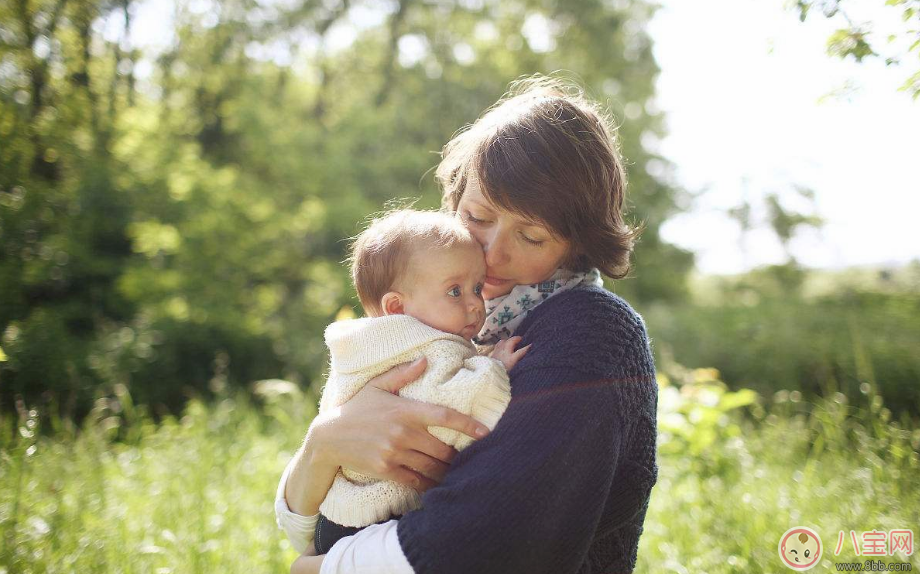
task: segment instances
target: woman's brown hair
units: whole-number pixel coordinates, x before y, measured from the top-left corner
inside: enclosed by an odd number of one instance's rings
[[[457,133],[444,148],[435,176],[443,191],[442,206],[455,212],[471,174],[475,172],[483,192],[493,205],[517,214],[530,222],[544,224],[554,236],[570,241],[571,250],[561,266],[577,271],[585,271],[594,266],[611,278],[622,278],[628,273],[630,254],[641,229],[627,224],[624,218],[626,175],[613,130],[600,106],[584,97],[578,88],[560,79],[534,76],[512,83],[508,93],[475,122]]]

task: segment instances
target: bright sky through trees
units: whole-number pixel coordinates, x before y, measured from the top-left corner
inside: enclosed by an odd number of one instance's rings
[[[778,0],[700,0],[693,2],[664,0],[649,30],[661,70],[655,106],[667,114],[668,136],[662,141],[645,142],[675,164],[674,174],[655,174],[674,178],[674,184],[700,193],[691,210],[668,221],[662,231],[665,239],[697,252],[697,266],[703,273],[732,273],[763,264],[784,262],[784,250],[764,222],[764,195],[778,192],[786,208],[819,215],[827,222],[821,231],[801,230],[791,243],[791,252],[806,266],[832,268],[866,264],[900,264],[920,257],[920,234],[912,233],[920,204],[916,167],[920,156],[920,102],[897,90],[907,75],[906,69],[886,68],[881,60],[840,61],[825,54],[825,41],[837,25],[816,14],[803,23]],[[173,3],[168,0],[149,0],[139,5],[131,41],[154,50],[170,43]],[[379,24],[386,12],[362,7],[332,38],[347,48],[359,29]],[[725,212],[745,199],[753,205],[754,228],[745,237]],[[896,17],[897,12],[863,3],[857,16],[884,31],[885,18]],[[423,49],[410,34],[399,41],[400,63],[412,65]],[[266,52],[258,57],[301,66],[285,49]],[[815,204],[809,204],[794,191],[797,185],[815,190]],[[207,11],[212,4],[206,0],[189,2],[189,9]],[[541,27],[531,24],[525,34],[532,44]],[[112,21],[111,37],[116,39],[121,21]],[[310,46],[300,45],[300,56],[310,53]],[[138,76],[150,67],[140,63]]]
[[[825,41],[837,25],[816,14],[802,24],[796,12],[784,10],[781,1],[734,0],[664,1],[650,28],[660,69],[657,104],[668,116],[668,134],[658,150],[676,165],[676,183],[695,191],[706,191],[695,201],[693,209],[667,223],[661,232],[665,238],[697,252],[697,264],[702,272],[733,273],[759,264],[783,262],[784,252],[768,230],[754,231],[743,241],[737,224],[723,214],[745,198],[755,204],[768,192],[779,192],[789,208],[812,212],[794,190],[794,184],[812,188],[816,195],[815,211],[828,222],[820,233],[802,233],[792,243],[792,252],[805,266],[826,267],[905,262],[920,257],[920,235],[915,228],[920,199],[917,167],[920,163],[920,101],[912,101],[908,93],[896,91],[908,74],[904,68],[886,68],[880,60],[865,60],[862,64],[830,58],[825,52]],[[862,3],[861,8],[876,10],[855,15],[884,31],[887,17],[898,15],[879,3]]]

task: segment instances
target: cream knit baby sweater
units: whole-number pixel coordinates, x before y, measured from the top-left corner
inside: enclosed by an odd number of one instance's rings
[[[501,361],[478,355],[473,344],[459,336],[437,330],[408,315],[391,315],[382,317],[337,321],[326,328],[325,339],[331,354],[331,369],[320,402],[319,413],[331,411],[349,400],[372,378],[401,363],[412,361],[424,355],[427,359],[427,368],[422,377],[400,390],[400,396],[448,407],[469,415],[493,429],[510,401],[509,380]],[[338,471],[332,486],[320,507],[320,512],[330,520],[344,526],[363,527],[420,507],[420,496],[413,488],[394,482],[381,480],[344,468]],[[441,427],[429,427],[430,434],[460,451],[474,440],[461,432]]]

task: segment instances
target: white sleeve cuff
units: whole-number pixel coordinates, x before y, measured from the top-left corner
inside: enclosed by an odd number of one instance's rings
[[[293,547],[298,553],[302,553],[313,543],[317,521],[320,513],[310,516],[302,516],[291,511],[286,501],[285,490],[287,480],[295,459],[293,456],[282,474],[276,494],[274,505],[277,525],[284,531]]]
[[[326,555],[319,574],[414,574],[414,570],[401,550],[397,534],[398,520],[394,519],[385,523],[371,525],[352,536],[345,537],[336,542]]]

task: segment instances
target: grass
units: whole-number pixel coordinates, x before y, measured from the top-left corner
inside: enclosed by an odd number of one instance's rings
[[[54,420],[54,429],[38,429],[38,414],[21,405],[19,416],[0,420],[0,572],[25,574],[50,572],[199,573],[286,572],[295,554],[274,523],[272,500],[280,473],[314,413],[312,396],[303,396],[290,386],[275,382],[262,385],[255,400],[248,395],[225,397],[209,406],[193,400],[180,419],[167,418],[155,425],[121,387],[111,398],[101,400],[80,430]],[[751,391],[729,392],[713,370],[684,371],[673,367],[661,380],[660,417],[660,471],[640,546],[638,572],[783,572],[776,550],[779,536],[793,525],[811,526],[822,536],[829,559],[839,531],[908,528],[920,536],[920,427],[887,420],[877,396],[866,395],[864,408],[853,407],[843,395],[808,405],[795,392],[767,406]],[[838,560],[857,560],[849,547]],[[920,554],[914,554],[912,565],[920,569]],[[830,560],[814,571],[831,569]],[[907,560],[896,554],[885,561]]]
[[[816,403],[805,403],[798,392],[788,393],[766,409],[748,392],[728,392],[723,384],[708,375],[712,370],[691,371],[691,381],[663,386],[660,398],[660,477],[654,491],[640,546],[638,572],[784,572],[776,547],[783,532],[796,525],[814,528],[825,544],[825,555],[815,571],[834,571],[833,562],[863,561],[848,542],[838,558],[833,555],[839,531],[862,533],[871,530],[912,529],[920,535],[920,427],[888,421],[880,398],[869,391],[864,409],[853,407],[842,393]],[[920,569],[920,557],[916,553],[910,558],[898,555],[881,558],[887,562],[912,560],[912,566]],[[747,404],[747,416],[741,416],[734,404]]]
[[[860,396],[863,385],[870,384],[884,399],[892,412],[920,415],[920,316],[920,289],[901,290],[900,283],[886,289],[872,283],[859,290],[843,286],[829,292],[817,283],[804,285],[799,289],[810,294],[792,292],[780,281],[754,283],[750,274],[743,279],[708,278],[709,291],[696,293],[694,302],[671,305],[653,305],[641,310],[653,337],[659,365],[671,355],[685,364],[696,367],[718,366],[726,382],[734,388],[752,388],[767,396],[781,389],[798,390],[809,400],[841,392],[851,397]]]

